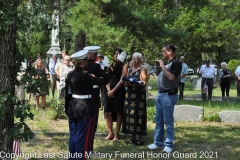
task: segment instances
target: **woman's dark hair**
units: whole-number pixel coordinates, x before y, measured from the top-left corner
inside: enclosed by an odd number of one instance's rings
[[[119,48],[116,48],[113,53],[114,55],[117,50],[120,54],[123,50]]]

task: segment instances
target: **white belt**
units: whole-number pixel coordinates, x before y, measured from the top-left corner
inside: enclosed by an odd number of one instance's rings
[[[98,88],[98,85],[93,85],[93,88]]]
[[[72,97],[75,98],[80,99],[84,99],[91,98],[91,95],[78,95],[72,94]]]

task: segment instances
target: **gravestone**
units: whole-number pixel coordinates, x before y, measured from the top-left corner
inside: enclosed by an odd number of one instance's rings
[[[174,119],[177,121],[192,121],[190,122],[197,121],[202,121],[202,117],[204,116],[204,111],[203,107],[199,106],[188,105],[184,104],[186,105],[175,105],[174,114]]]
[[[223,101],[237,103],[235,102],[240,102],[240,97],[223,97],[222,100]]]
[[[200,90],[201,90],[201,84],[202,78],[193,78],[193,89]]]
[[[227,111],[223,111],[219,113],[219,116],[221,120],[221,122],[227,122],[236,123],[240,123],[240,111],[232,110],[225,110]]]

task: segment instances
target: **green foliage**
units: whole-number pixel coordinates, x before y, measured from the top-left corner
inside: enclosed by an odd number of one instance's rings
[[[53,115],[52,114],[52,119],[56,120],[59,119],[67,119],[67,117],[65,111],[64,100],[53,100],[49,103],[51,103],[50,106],[54,107],[54,111],[55,111]]]
[[[30,66],[30,67],[27,68],[24,75],[23,74],[22,80],[21,80],[24,85],[25,83],[25,88],[27,93],[31,93],[35,94],[40,92],[46,92],[47,94],[49,93],[49,89],[47,77],[48,75],[44,72],[42,72],[38,73],[38,72],[35,68]]]
[[[2,91],[1,90],[0,95],[2,95],[0,98],[0,113],[1,121],[6,120],[6,113],[9,112],[9,107],[5,107],[8,106],[5,104],[11,102],[14,106],[13,113],[14,118],[15,116],[15,123],[13,127],[8,131],[9,138],[13,138],[19,140],[27,141],[32,138],[33,138],[33,133],[26,123],[24,122],[26,119],[30,119],[32,120],[34,115],[32,114],[30,110],[30,105],[26,102],[28,101],[21,101],[14,95],[9,94],[11,93],[5,93]]]
[[[212,114],[206,117],[204,117],[204,120],[210,122],[221,122],[221,120],[219,116],[219,114]]]
[[[154,118],[156,111],[156,107],[154,106],[150,106],[152,107],[147,107],[147,120],[150,121],[154,122]]]
[[[234,73],[236,69],[240,64],[240,61],[235,59],[233,59],[229,61],[227,65],[227,69],[228,67],[230,71],[233,77],[234,76],[236,75]]]

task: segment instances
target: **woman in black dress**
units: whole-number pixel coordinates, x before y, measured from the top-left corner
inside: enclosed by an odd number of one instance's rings
[[[124,101],[125,91],[124,86],[122,86],[114,90],[113,90],[120,80],[122,74],[122,70],[124,66],[124,61],[126,57],[126,53],[124,52],[120,49],[116,49],[114,52],[114,61],[110,66],[110,73],[109,71],[110,76],[110,80],[109,84],[105,87],[107,88],[107,93],[105,98],[104,113],[106,120],[108,132],[108,136],[104,138],[106,139],[104,140],[118,140],[119,138],[119,134],[122,122],[122,114],[124,105]],[[113,129],[113,121],[116,121],[116,133],[114,136]]]
[[[142,58],[142,54],[137,52],[135,52],[132,57],[133,61],[133,67],[128,70],[127,76],[136,80],[136,81],[140,81],[144,84],[136,84],[124,81],[123,82],[124,86],[128,87],[127,88],[126,92],[124,109],[123,114],[123,119],[122,132],[126,134],[132,134],[132,139],[131,137],[130,143],[133,143],[137,145],[143,145],[143,135],[147,135],[147,121],[146,100],[146,92],[145,87],[147,76],[146,69],[142,67],[141,68]],[[136,135],[139,135],[138,140],[137,139]]]
[[[221,65],[222,69],[220,69],[219,74],[220,80],[220,84],[222,93],[222,97],[225,97],[225,90],[226,92],[226,96],[229,97],[230,83],[230,79],[232,76],[230,70],[227,68],[226,67],[227,63],[226,65],[226,62],[222,62]]]

